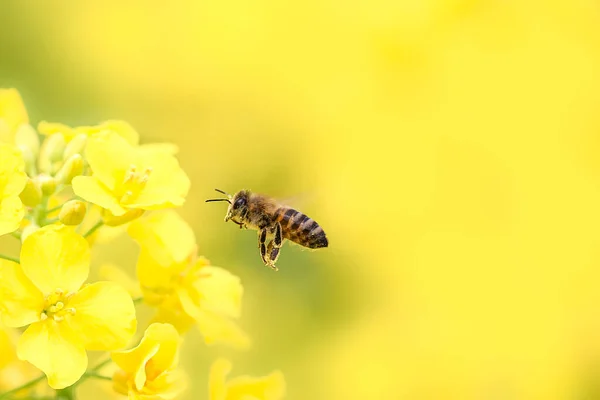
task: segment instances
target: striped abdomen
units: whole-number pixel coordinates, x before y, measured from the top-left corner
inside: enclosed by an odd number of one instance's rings
[[[285,207],[275,211],[275,220],[281,224],[284,239],[287,239],[308,248],[320,248],[329,246],[324,230],[318,224],[318,223],[299,211]]]

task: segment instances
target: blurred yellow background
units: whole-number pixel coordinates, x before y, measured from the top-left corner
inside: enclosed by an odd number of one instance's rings
[[[242,325],[255,343],[246,353],[204,346],[197,331],[186,336],[182,363],[194,380],[186,399],[205,398],[209,363],[217,356],[228,356],[234,362],[234,374],[264,375],[277,368],[285,373],[289,400],[324,399],[600,399],[600,14],[600,5],[593,0],[537,1],[511,0],[239,1],[126,2],[4,2],[0,7],[0,86],[19,89],[35,126],[41,119],[73,125],[94,124],[107,119],[125,119],[139,131],[143,142],[170,141],[180,146],[179,160],[193,182],[187,204],[179,211],[194,228],[203,256],[241,276],[245,291]],[[297,201],[294,205],[318,221],[328,233],[330,248],[315,253],[285,244],[276,274],[261,264],[254,234],[224,223],[225,205],[204,203],[216,187],[231,192],[246,188]],[[95,253],[97,261],[127,259],[132,272],[137,247],[124,239]]]

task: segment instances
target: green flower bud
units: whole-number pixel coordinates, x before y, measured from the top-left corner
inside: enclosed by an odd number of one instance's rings
[[[63,205],[61,209],[59,215],[59,221],[65,225],[79,225],[83,220],[86,214],[86,206],[85,202],[78,200],[70,200]]]
[[[28,177],[25,187],[19,196],[21,200],[26,206],[30,207],[34,207],[40,204],[42,196],[42,191],[40,185],[33,180]]]
[[[73,156],[73,155],[78,154],[82,155],[84,149],[87,142],[88,135],[84,134],[75,135],[67,145],[64,152],[63,156],[63,160],[67,160]]]
[[[83,157],[79,154],[74,154],[68,159],[67,159],[61,168],[58,172],[55,177],[57,182],[65,184],[70,184],[73,178],[83,173],[84,165]]]
[[[27,124],[21,124],[15,134],[15,144],[20,148],[26,148],[30,150],[32,154],[36,157],[39,153],[40,149],[40,143],[39,136],[35,129],[31,125]]]
[[[57,162],[62,161],[66,145],[65,139],[63,135],[58,133],[49,136],[45,139],[41,146],[39,158],[39,170],[44,173],[51,174],[55,171]]]
[[[57,184],[55,179],[52,177],[48,175],[44,174],[41,174],[34,178],[36,182],[41,188],[43,195],[48,196],[52,195],[55,192]]]

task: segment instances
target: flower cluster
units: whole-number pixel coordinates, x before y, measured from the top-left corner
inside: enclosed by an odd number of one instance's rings
[[[188,379],[178,360],[185,333],[194,328],[198,329],[207,345],[220,344],[243,350],[250,346],[250,339],[239,326],[243,289],[238,277],[198,255],[196,240],[191,227],[173,210],[184,204],[190,185],[189,178],[179,165],[176,146],[167,143],[140,144],[137,132],[125,121],[106,121],[97,125],[74,127],[43,121],[33,128],[19,93],[16,89],[0,89],[0,236],[14,237],[20,246],[20,255],[0,253],[0,398],[76,398],[74,388],[90,379],[111,379],[115,394],[126,395],[130,399],[175,399],[186,390]],[[213,400],[244,399],[276,400],[284,397],[285,383],[280,371],[261,378],[241,377],[225,381],[231,366],[227,360],[219,359],[211,366],[209,396]],[[104,281],[89,282],[91,253],[95,242],[117,238],[136,241],[140,249],[136,265],[137,279],[130,278],[118,266],[106,265],[99,271]],[[146,328],[138,326],[136,306],[155,308],[155,315]],[[89,350],[106,352],[106,359],[91,367],[88,362]],[[113,361],[115,373],[111,376],[102,375],[102,368]]]

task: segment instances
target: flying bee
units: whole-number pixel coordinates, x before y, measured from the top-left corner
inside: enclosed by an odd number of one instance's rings
[[[224,194],[227,198],[210,199],[205,202],[227,201],[229,204],[225,218],[225,222],[232,221],[242,229],[253,229],[258,231],[258,245],[262,259],[265,265],[277,271],[275,264],[279,256],[281,246],[286,239],[305,247],[312,249],[328,247],[328,240],[324,231],[317,222],[300,212],[288,206],[280,204],[274,199],[265,195],[254,193],[248,190],[241,190],[232,196],[221,190],[214,189],[218,192]],[[271,239],[266,245],[267,238]]]

